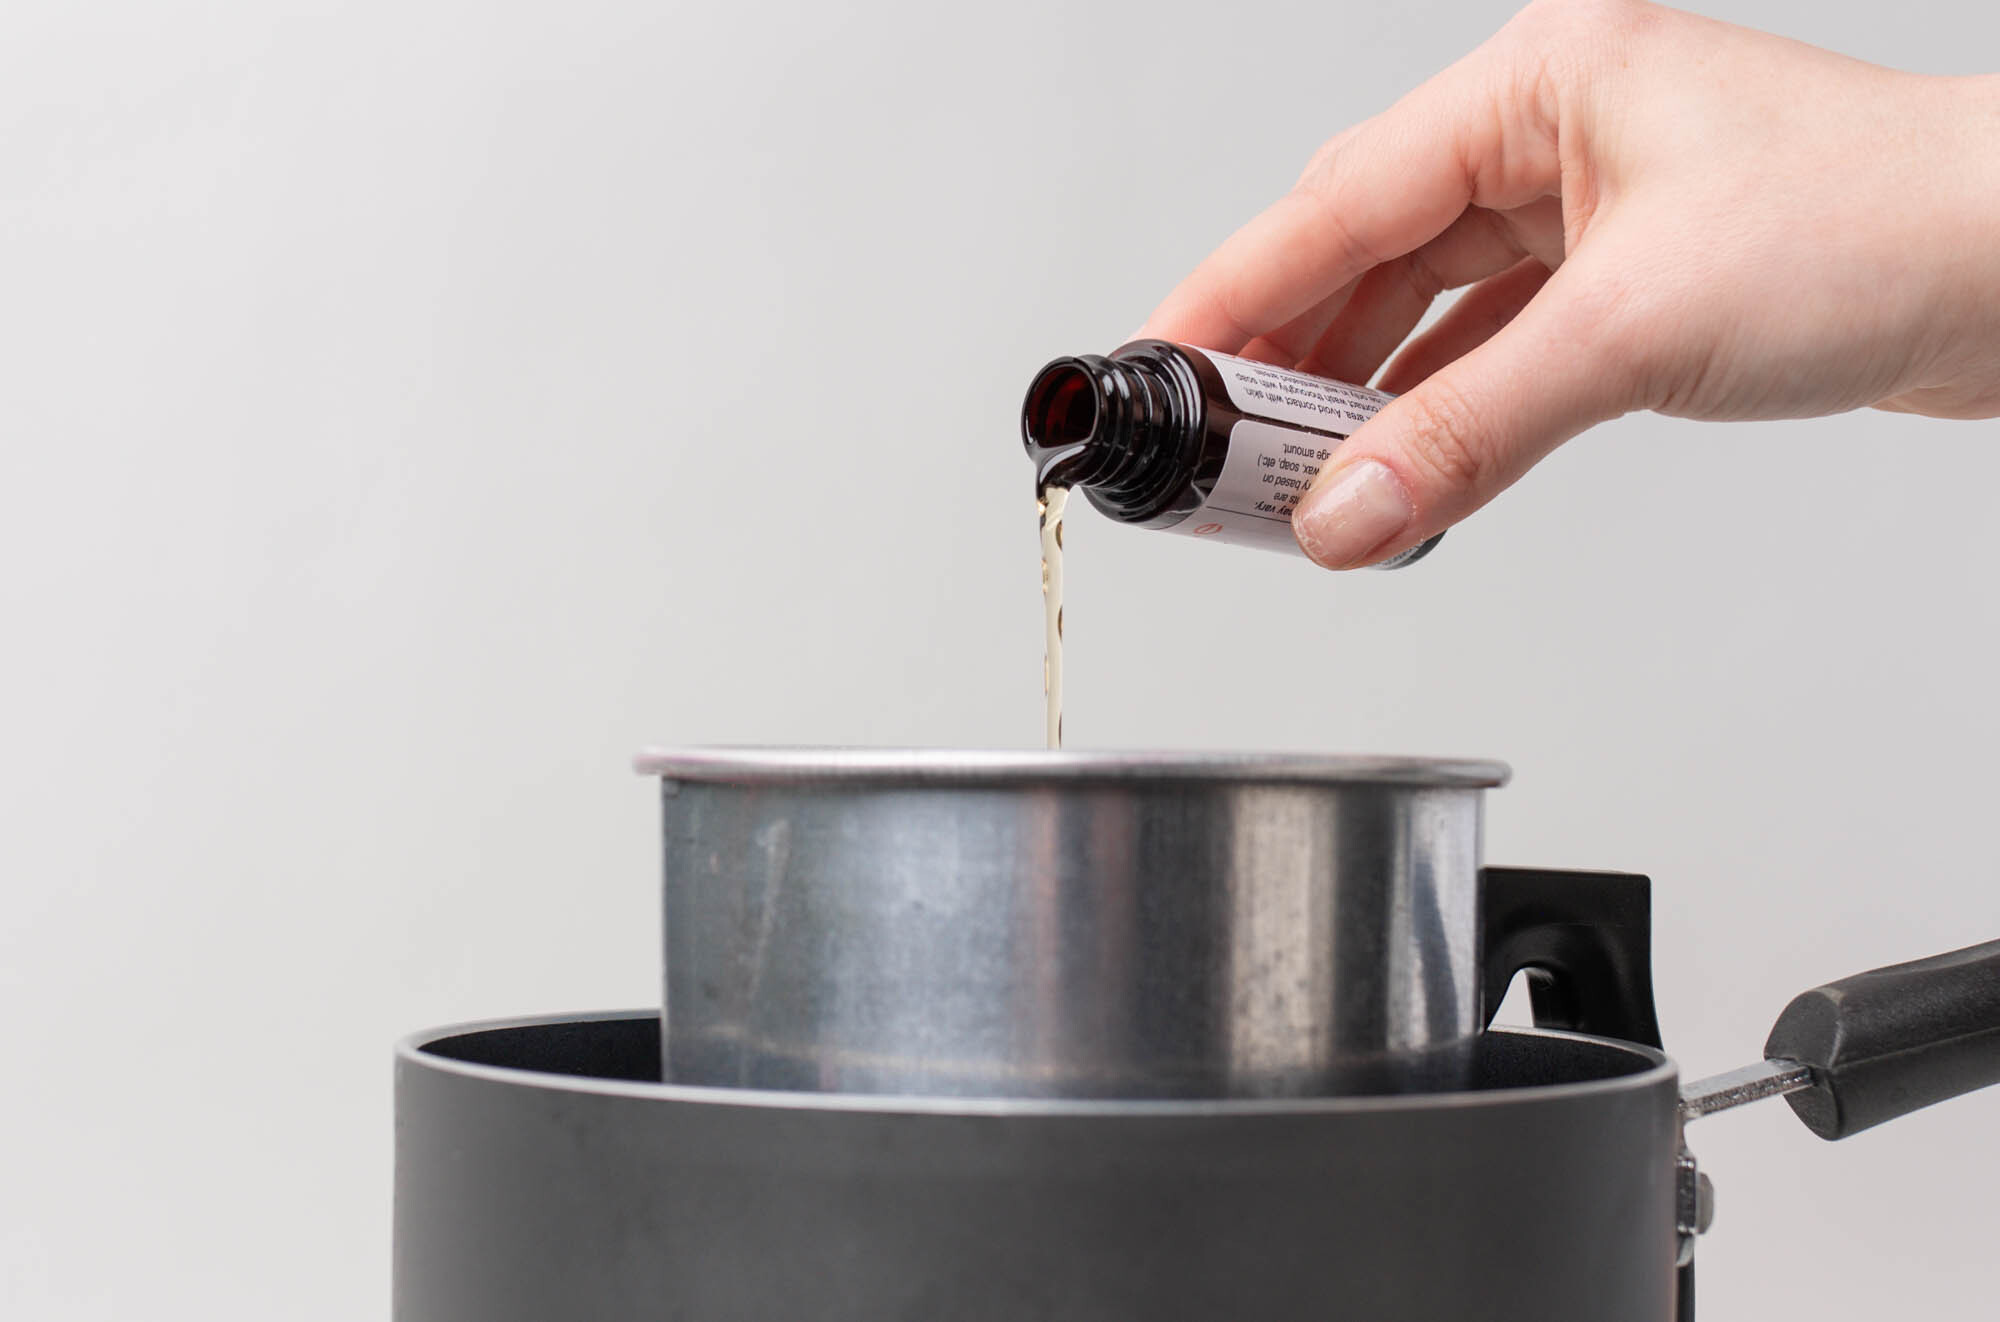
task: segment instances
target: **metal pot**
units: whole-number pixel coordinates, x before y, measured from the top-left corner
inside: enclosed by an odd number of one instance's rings
[[[1566,997],[1577,1008],[1563,1024],[1658,1045],[1648,984],[1644,887],[1598,874],[1481,874],[1481,794],[1508,776],[1502,763],[1427,759],[839,750],[692,750],[646,754],[638,763],[664,785],[665,1077],[671,1083],[901,1095],[1096,1098],[1325,1096],[1360,1091],[1452,1089],[1463,1080],[1486,1000],[1524,965],[1548,970],[1544,1000]]]
[[[1676,1125],[1675,1072],[1657,1051],[1597,1039],[1509,1032],[1486,1033],[1474,1051],[1474,1089],[1418,1096],[1138,1101],[991,1100],[743,1090],[659,1084],[658,1022],[651,1013],[446,1028],[403,1043],[397,1065],[395,1316],[399,1322],[1068,1322],[1309,1322],[1361,1317],[1373,1322],[1665,1322],[1674,1308]]]
[[[1831,1138],[2000,1077],[2000,941],[1971,951],[1848,980],[1800,997],[1779,1021],[1773,1045],[1800,1053],[1678,1090],[1674,1065],[1653,1048],[1557,1032],[1491,1029],[1476,1040],[1465,1086],[1455,1092],[1319,1098],[1110,1101],[888,1097],[660,1084],[660,1020],[652,1011],[465,1025],[407,1039],[397,1054],[394,1315],[398,1322],[771,1322],[1204,1322],[1236,1317],[1295,1322],[1352,1317],[1378,1322],[1655,1322],[1692,1317],[1691,1243],[1707,1217],[1706,1188],[1681,1140],[1684,1120],[1786,1090],[1815,1131]]]

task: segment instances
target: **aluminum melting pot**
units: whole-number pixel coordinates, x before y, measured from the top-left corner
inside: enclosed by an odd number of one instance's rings
[[[438,1029],[398,1052],[395,1307],[399,1322],[916,1319],[1210,1322],[1215,1318],[1593,1322],[1691,1316],[1691,1246],[1706,1217],[1705,1186],[1682,1139],[1686,1119],[1783,1092],[1817,1133],[1831,1138],[2000,1078],[2000,943],[1832,984],[1788,1007],[1757,1066],[1683,1089],[1653,1041],[1644,878],[1479,867],[1476,800],[1502,773],[1490,764],[802,752],[661,755],[647,764],[667,778],[667,1010]],[[1527,968],[1538,1023],[1598,1033],[1481,1030],[1511,976]]]
[[[1646,972],[1644,887],[1593,875],[1480,872],[1482,792],[1507,778],[1501,763],[1406,758],[836,750],[692,750],[645,755],[639,764],[664,784],[665,1078],[671,1083],[879,1094],[1065,1098],[1264,1097],[1452,1089],[1464,1077],[1487,989],[1525,966],[1547,967],[1589,1017],[1564,1024],[1658,1045]]]

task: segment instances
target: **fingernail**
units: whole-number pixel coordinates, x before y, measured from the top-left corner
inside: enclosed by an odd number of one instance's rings
[[[1310,558],[1326,568],[1345,568],[1366,563],[1371,553],[1395,537],[1410,521],[1415,511],[1399,477],[1383,463],[1370,459],[1353,463],[1304,497],[1294,516],[1295,535]]]

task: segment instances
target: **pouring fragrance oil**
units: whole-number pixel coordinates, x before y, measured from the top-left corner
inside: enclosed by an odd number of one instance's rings
[[[1208,350],[1156,340],[1140,340],[1103,355],[1056,358],[1040,371],[1029,387],[1022,414],[1023,443],[1035,466],[1038,501],[1052,488],[1077,488],[1093,506],[1119,522],[1226,543],[1301,554],[1290,524],[1298,501],[1341,441],[1392,398],[1380,392]],[[1395,569],[1412,564],[1436,545],[1437,536],[1375,566]]]
[[[1044,367],[1031,382],[1022,411],[1022,440],[1035,468],[1046,634],[1044,677],[1048,747],[1061,747],[1063,615],[1062,527],[1072,488],[1115,521],[1231,544],[1301,554],[1290,525],[1298,501],[1342,440],[1391,398],[1380,392],[1207,350],[1156,340],[1140,340],[1103,355],[1060,357]],[[1375,566],[1396,569],[1414,563],[1437,545],[1442,533]]]
[[[1063,576],[1062,532],[1068,497],[1077,488],[1095,507],[1119,522],[1233,544],[1301,554],[1290,525],[1297,503],[1341,441],[1392,398],[1380,392],[1207,350],[1156,340],[1140,340],[1103,355],[1056,358],[1033,378],[1022,410],[1022,440],[1035,468],[1046,635],[1044,678],[1047,747],[1060,748],[1062,740]],[[1411,565],[1438,544],[1441,534],[1374,566],[1387,569]]]
[[[1049,749],[1059,749],[1062,744],[1063,538],[1064,517],[1069,493],[1066,487],[1049,486],[1038,492],[1037,505],[1042,557],[1042,592],[1044,600],[1045,626],[1044,688],[1046,700],[1046,738]]]

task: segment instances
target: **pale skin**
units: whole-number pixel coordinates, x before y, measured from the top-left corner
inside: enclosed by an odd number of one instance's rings
[[[1777,37],[1633,0],[1537,0],[1484,45],[1377,117],[1338,134],[1317,153],[1294,188],[1210,255],[1152,314],[1141,333],[1361,382],[1399,395],[1344,444],[1301,503],[1293,524],[1303,550],[1329,569],[1367,565],[1412,546],[1479,509],[1558,445],[1597,423],[1640,409],[1699,419],[1798,418],[1871,407],[1951,418],[2000,417],[2000,77],[1935,77],[1892,71]],[[1411,333],[1440,292],[1465,291],[1424,333]]]

